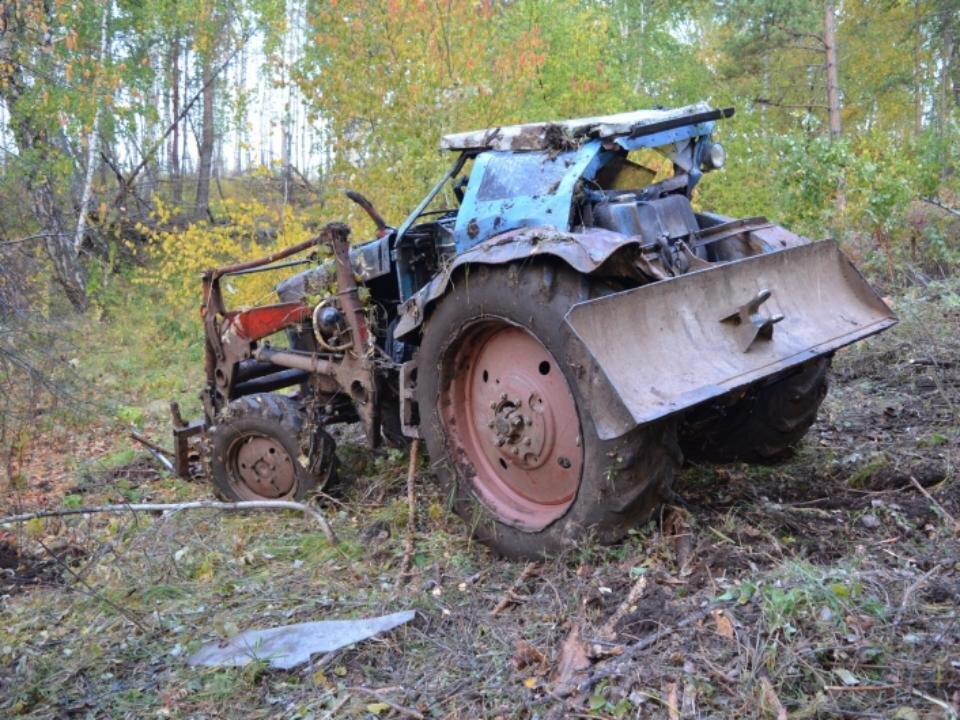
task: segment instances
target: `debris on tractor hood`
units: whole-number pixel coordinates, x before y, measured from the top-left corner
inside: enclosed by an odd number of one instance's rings
[[[290,669],[307,662],[313,654],[330,652],[375,636],[411,621],[415,616],[415,611],[410,610],[377,617],[346,620],[331,620],[300,623],[272,628],[245,631],[232,638],[224,645],[221,640],[206,644],[187,661],[190,666],[243,666],[254,660],[264,660],[272,667],[280,669]]]
[[[703,117],[705,121],[733,115],[730,109],[712,111],[708,104],[703,102],[675,109],[649,109],[609,115],[550,122],[529,123],[477,130],[443,136],[440,145],[442,150],[462,151],[467,150],[557,150],[569,142],[575,146],[578,139],[595,138],[609,140],[624,136],[632,136],[648,131],[667,129],[677,123],[701,122],[697,116],[714,114],[718,117]]]

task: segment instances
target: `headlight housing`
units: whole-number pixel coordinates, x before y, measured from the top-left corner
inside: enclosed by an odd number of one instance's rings
[[[707,145],[702,155],[701,162],[703,170],[707,171],[720,169],[724,166],[726,158],[726,153],[724,148],[719,142],[712,142]]]

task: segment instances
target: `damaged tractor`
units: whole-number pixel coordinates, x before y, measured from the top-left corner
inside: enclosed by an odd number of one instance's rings
[[[589,536],[615,542],[670,496],[674,471],[684,456],[703,460],[767,462],[788,454],[811,426],[826,392],[830,359],[837,349],[890,327],[897,320],[832,240],[811,242],[761,217],[737,219],[695,210],[690,198],[703,173],[724,166],[724,149],[712,137],[716,123],[734,113],[699,106],[497,128],[445,136],[440,147],[455,156],[451,167],[398,227],[390,227],[363,196],[349,193],[378,227],[374,240],[351,246],[346,225],[328,224],[316,239],[258,260],[208,271],[202,278],[207,383],[202,392],[204,419],[187,424],[174,412],[178,472],[187,473],[187,438],[204,433],[210,476],[218,494],[228,499],[299,499],[330,482],[337,471],[331,424],[359,423],[370,447],[423,437],[437,478],[444,483],[453,508],[477,537],[508,556],[540,557],[565,551]],[[328,258],[278,284],[276,305],[228,310],[220,286],[224,278],[311,262],[290,259],[321,247]]]

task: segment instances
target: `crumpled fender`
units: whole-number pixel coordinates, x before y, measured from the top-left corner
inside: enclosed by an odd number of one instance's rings
[[[475,264],[498,265],[541,255],[548,255],[560,259],[579,272],[590,275],[618,250],[628,245],[641,245],[642,237],[628,236],[601,228],[590,228],[583,232],[565,232],[550,227],[516,229],[490,238],[458,256],[429,282],[400,306],[398,323],[394,332],[394,337],[401,338],[415,330],[420,326],[430,305],[445,294],[455,271],[461,266]]]

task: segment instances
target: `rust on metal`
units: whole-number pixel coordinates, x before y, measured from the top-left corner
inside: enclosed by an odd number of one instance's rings
[[[285,448],[276,438],[257,435],[250,435],[239,439],[229,449],[226,461],[231,473],[231,477],[240,482],[248,492],[257,497],[272,499],[283,497],[289,493],[295,484],[296,476],[293,460]]]
[[[721,318],[720,322],[728,323],[737,328],[738,343],[742,352],[748,352],[756,340],[761,338],[767,340],[772,339],[774,325],[784,319],[784,315],[780,314],[770,315],[761,312],[761,307],[771,296],[771,291],[765,288],[759,291],[756,295],[729,314]]]
[[[310,307],[299,302],[289,302],[252,308],[247,310],[230,313],[226,316],[227,322],[235,327],[242,337],[248,340],[258,340],[273,334],[293,324],[301,322],[310,317],[312,311]]]
[[[190,463],[191,457],[190,438],[197,436],[205,430],[205,422],[200,420],[185,422],[182,416],[178,403],[170,402],[170,408],[173,427],[174,443],[173,461],[175,474],[184,479],[190,479],[191,475]]]
[[[472,481],[480,498],[506,523],[530,531],[539,530],[564,514],[574,500],[584,459],[575,399],[555,358],[534,335],[522,328],[497,319],[469,326],[460,336],[452,365],[458,369],[449,386],[444,390],[440,404],[455,457],[462,457],[476,471]]]
[[[601,438],[618,437],[637,425],[671,415],[884,330],[897,322],[896,318],[832,241],[823,241],[756,256],[577,304],[567,313],[566,322],[581,354],[582,380]],[[719,322],[717,308],[729,307],[765,289],[770,289],[771,316],[784,315],[769,343],[756,343],[744,353],[736,325]]]

